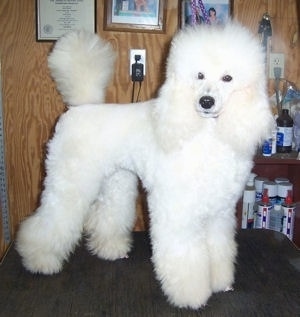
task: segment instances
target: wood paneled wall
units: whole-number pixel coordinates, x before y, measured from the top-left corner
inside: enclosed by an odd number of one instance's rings
[[[10,217],[13,236],[20,221],[37,207],[41,191],[44,172],[45,145],[50,137],[57,118],[64,110],[64,106],[49,75],[47,67],[47,56],[53,43],[35,42],[35,0],[0,0],[0,53],[2,73],[5,139],[6,147],[6,162],[8,181]],[[169,0],[166,9],[167,16],[166,23],[166,32],[162,34],[155,34],[131,32],[113,32],[103,31],[104,1],[97,0],[97,32],[112,43],[118,53],[115,75],[108,89],[107,96],[107,101],[125,103],[130,102],[132,85],[128,73],[129,66],[128,57],[129,48],[145,48],[147,52],[147,74],[141,90],[141,101],[154,97],[164,78],[164,65],[170,41],[178,26],[178,8],[177,1]],[[258,25],[263,13],[267,12],[271,15],[273,28],[272,47],[273,52],[282,52],[286,54],[286,77],[300,86],[299,51],[299,38],[295,35],[299,28],[297,14],[299,10],[296,6],[297,0],[234,0],[234,16],[257,33]],[[138,204],[139,217],[136,229],[144,229],[142,207],[144,202],[141,195]],[[1,237],[0,246],[0,258],[7,246]],[[272,82],[270,82],[270,93],[272,93]],[[2,226],[0,232],[2,238]]]
[[[257,0],[253,1],[239,0],[234,0],[234,16],[242,23],[247,26],[256,34],[258,30],[258,24],[263,14],[267,12],[271,18],[272,31],[273,35],[270,39],[270,52],[285,54],[285,79],[286,79],[300,86],[300,69],[299,65],[300,59],[300,36],[299,34],[300,0],[288,0],[284,1],[276,0]],[[274,80],[269,80],[269,95],[274,94]]]

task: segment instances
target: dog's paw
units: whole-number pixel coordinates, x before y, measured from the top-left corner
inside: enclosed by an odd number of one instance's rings
[[[49,254],[44,254],[42,253],[38,255],[31,255],[23,256],[22,261],[23,264],[26,269],[32,273],[39,273],[43,274],[50,275],[60,272],[62,269],[63,261],[59,259],[59,258],[53,255]]]
[[[211,286],[214,293],[221,292],[226,292],[232,290],[233,290],[232,286],[234,282],[234,269],[233,262],[224,260],[222,264],[223,265],[218,265],[214,265],[212,264],[210,268],[211,270]]]
[[[114,260],[128,258],[128,253],[130,252],[132,243],[131,238],[125,237],[123,237],[119,239],[91,239],[91,237],[88,241],[88,248],[91,252],[93,254],[99,257],[108,260]]]
[[[168,300],[171,304],[180,308],[187,308],[196,310],[202,308],[206,306],[208,300],[212,294],[212,291],[208,285],[205,285],[205,280],[203,284],[200,283],[196,285],[196,284],[189,280],[185,281],[183,280],[179,283],[176,282],[176,275],[173,279],[163,280],[161,285],[165,295],[167,296]]]
[[[225,279],[223,280],[219,279],[218,281],[214,280],[212,282],[212,289],[214,293],[221,292],[225,292],[232,291],[235,289],[231,286],[232,284],[232,280],[228,281]]]
[[[224,292],[234,291],[234,288],[231,286],[227,286],[224,290]]]

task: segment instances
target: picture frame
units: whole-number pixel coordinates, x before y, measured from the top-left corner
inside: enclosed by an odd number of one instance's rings
[[[154,0],[150,1],[138,0],[106,0],[104,6],[104,30],[109,31],[140,32],[161,33],[165,33],[166,11],[166,6],[167,0]]]
[[[181,0],[180,9],[180,28],[184,28],[184,27],[203,23],[210,24],[224,24],[232,16],[233,0]],[[202,3],[205,11],[203,11],[203,7],[201,7],[201,1]]]
[[[64,34],[72,30],[79,29],[84,29],[92,32],[96,32],[96,0],[36,0],[36,41],[55,41]]]

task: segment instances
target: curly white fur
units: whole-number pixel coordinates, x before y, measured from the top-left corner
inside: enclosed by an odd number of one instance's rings
[[[48,57],[48,64],[53,77],[56,81],[57,87],[63,98],[64,102],[71,106],[76,106],[88,103],[97,104],[104,101],[105,93],[105,89],[110,78],[113,72],[113,65],[116,55],[110,43],[103,40],[95,34],[83,30],[79,32],[71,32],[62,37],[55,45],[55,52]]]
[[[71,105],[82,105],[70,108],[61,117],[57,124],[54,137],[49,143],[46,163],[47,173],[40,206],[36,212],[22,223],[17,238],[17,249],[22,256],[25,267],[30,271],[50,274],[59,272],[84,231],[88,237],[88,248],[100,257],[111,260],[126,256],[131,247],[131,233],[135,220],[135,202],[137,194],[137,176],[141,179],[147,191],[151,223],[152,259],[157,277],[170,303],[180,307],[198,308],[205,305],[212,292],[229,290],[234,281],[234,263],[236,254],[235,231],[235,205],[240,196],[252,166],[252,158],[259,143],[267,135],[272,122],[265,86],[264,55],[258,42],[246,29],[235,23],[229,23],[224,28],[203,26],[180,31],[173,40],[168,60],[166,80],[159,94],[158,98],[137,104],[111,105],[93,104],[103,97],[103,88],[107,83],[107,62],[112,55],[103,41],[85,32],[73,32],[59,40],[49,58],[49,66],[64,100]]]

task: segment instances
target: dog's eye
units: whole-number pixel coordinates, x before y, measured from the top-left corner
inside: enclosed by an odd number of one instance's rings
[[[225,75],[222,77],[222,81],[227,82],[229,82],[233,79],[232,76],[228,75]]]
[[[198,75],[198,79],[203,80],[205,77],[203,73],[199,72]]]

